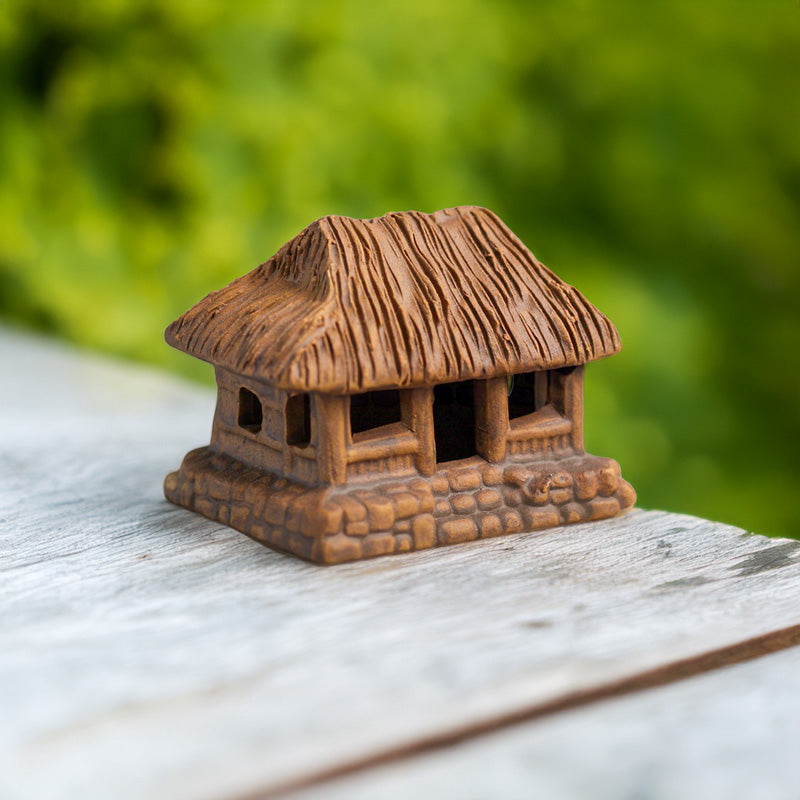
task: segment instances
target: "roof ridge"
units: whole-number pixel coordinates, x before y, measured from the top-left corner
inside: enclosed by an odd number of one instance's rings
[[[442,216],[453,216],[452,212],[458,213],[465,210],[479,211],[488,215],[502,224],[502,220],[491,210],[483,206],[468,204],[441,209],[431,212],[422,211],[417,209],[408,209],[401,211],[394,210],[375,217],[359,217],[343,214],[328,214],[318,218],[301,230],[299,234],[321,222],[327,221],[344,220],[359,223],[370,223],[379,222],[399,216],[412,216],[432,218],[438,222],[438,218]]]

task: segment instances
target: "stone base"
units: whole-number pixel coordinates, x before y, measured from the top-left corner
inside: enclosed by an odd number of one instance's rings
[[[427,478],[416,476],[351,488],[307,487],[244,464],[206,447],[189,452],[179,470],[168,475],[163,486],[168,500],[235,528],[267,546],[322,564],[332,564],[527,531],[534,531],[570,523],[608,518],[632,507],[636,498],[633,488],[621,478],[619,465],[612,459],[576,454],[549,462],[490,464],[477,457]]]

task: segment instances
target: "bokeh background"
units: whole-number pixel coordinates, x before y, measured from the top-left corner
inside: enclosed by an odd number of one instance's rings
[[[256,266],[315,217],[330,213],[373,217],[389,211],[479,204],[493,208],[545,263],[580,289],[615,321],[623,339],[623,353],[588,369],[586,430],[589,450],[618,458],[643,504],[727,521],[764,533],[800,537],[797,448],[800,437],[800,6],[795,0],[293,0],[282,2],[247,0],[0,0],[0,316],[92,348],[148,362],[212,383],[211,369],[163,345],[162,328],[201,296]]]

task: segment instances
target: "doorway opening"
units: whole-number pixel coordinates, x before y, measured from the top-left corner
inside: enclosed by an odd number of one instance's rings
[[[467,458],[477,454],[475,435],[475,414],[474,384],[472,380],[434,386],[433,418],[437,462],[442,463]]]

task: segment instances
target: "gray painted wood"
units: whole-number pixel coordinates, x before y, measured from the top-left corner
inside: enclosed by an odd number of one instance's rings
[[[653,667],[800,622],[799,544],[750,536],[738,529],[685,516],[639,511],[606,523],[576,526],[325,569],[269,551],[240,534],[164,502],[160,482],[187,450],[208,441],[214,393],[132,365],[121,365],[5,330],[0,341],[0,578],[0,797],[42,796],[213,798],[269,787],[404,743],[629,676]]]
[[[292,800],[397,800],[457,797],[461,800],[555,798],[562,800],[754,800],[795,800],[798,796],[797,746],[800,741],[800,649],[794,648],[760,659],[653,690],[603,702],[471,740],[455,747],[368,771],[290,796]]]

